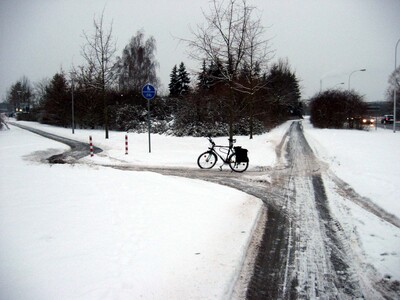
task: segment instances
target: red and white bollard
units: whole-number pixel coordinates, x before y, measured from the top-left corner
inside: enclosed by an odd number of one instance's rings
[[[92,158],[94,154],[93,149],[92,136],[89,136],[90,150],[90,155]]]
[[[128,135],[125,135],[125,155],[128,155]]]

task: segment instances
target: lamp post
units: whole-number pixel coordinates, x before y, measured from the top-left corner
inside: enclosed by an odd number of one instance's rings
[[[338,83],[331,88],[334,88],[339,85],[344,85],[344,82],[340,82],[342,83]]]
[[[74,120],[74,85],[75,73],[71,73],[71,98],[72,102],[71,106],[72,116],[72,134],[74,134],[75,123]]]
[[[356,72],[360,72],[358,71],[363,72],[367,70],[365,69],[359,69],[361,70],[356,70],[350,73],[348,80],[348,90],[350,90],[350,79],[352,74]]]
[[[21,102],[22,104],[21,97],[22,91],[17,91],[18,95],[18,103],[16,108],[16,112],[20,112]]]
[[[395,134],[396,130],[396,99],[397,81],[395,77],[394,84],[394,93],[393,100],[394,98],[393,111],[393,131]],[[399,39],[396,44],[395,49],[395,67],[394,72],[396,72],[397,64],[397,48],[399,44],[400,40],[400,39]],[[394,73],[395,75],[397,74],[395,73]]]

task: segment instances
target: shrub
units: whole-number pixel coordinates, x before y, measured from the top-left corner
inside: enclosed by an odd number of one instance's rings
[[[348,125],[348,120],[361,117],[365,114],[367,107],[366,103],[363,101],[363,97],[353,91],[328,90],[322,93],[319,93],[312,98],[310,102],[310,121],[315,127],[322,128],[344,128],[347,123]]]
[[[6,122],[7,119],[5,115],[6,114],[0,113],[0,130],[3,130],[5,128],[9,129],[9,128]]]
[[[143,129],[143,124],[146,119],[146,112],[141,106],[135,105],[125,104],[121,106],[113,106],[110,110],[110,118],[112,126],[111,127],[118,130],[127,131],[136,131],[141,132]]]

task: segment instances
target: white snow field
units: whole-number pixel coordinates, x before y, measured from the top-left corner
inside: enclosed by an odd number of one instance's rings
[[[39,158],[62,152],[67,146],[15,127],[0,132],[0,299],[229,299],[243,262],[250,239],[261,212],[262,204],[260,200],[239,191],[203,181],[166,176],[151,172],[124,171],[99,165],[131,165],[198,168],[196,162],[198,155],[207,149],[208,143],[205,138],[177,137],[162,135],[151,135],[151,154],[148,150],[148,135],[112,131],[108,140],[104,139],[104,130],[76,130],[73,136],[71,129],[59,128],[30,122],[19,123],[87,143],[92,135],[94,144],[105,151],[93,157],[88,156],[74,165],[60,164],[50,165],[39,162]],[[400,207],[397,188],[400,182],[400,168],[399,164],[400,134],[382,129],[368,131],[326,130],[314,129],[306,119],[303,123],[307,139],[318,157],[327,164],[332,172],[353,187],[355,191],[400,218]],[[400,281],[400,230],[350,202],[339,198],[330,200],[335,216],[356,227],[365,260],[383,274]],[[249,149],[250,171],[274,166],[276,159],[275,148],[291,123],[287,122],[270,132],[256,137],[252,141],[243,136],[237,137],[237,144]],[[129,139],[129,155],[125,154],[125,134]],[[215,139],[218,144],[226,144],[227,137]]]

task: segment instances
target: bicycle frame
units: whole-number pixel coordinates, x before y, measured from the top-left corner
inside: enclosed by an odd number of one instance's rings
[[[216,145],[214,141],[209,137],[208,138],[208,139],[212,146],[208,148],[211,151],[219,157],[223,162],[225,164],[229,163],[228,159],[230,155],[230,154],[234,153],[234,150],[232,150],[233,146],[233,144],[237,141],[234,139],[229,139],[229,146]],[[215,148],[224,149],[228,149],[225,159],[218,151],[217,152]],[[221,150],[220,152],[222,152]]]
[[[233,150],[227,146],[216,145],[211,147],[210,146],[209,150],[216,154],[224,163],[228,163],[228,159],[231,153],[233,153]],[[225,158],[214,148],[227,149],[229,150],[226,152],[226,156]],[[220,151],[220,152],[225,153],[225,152]]]

